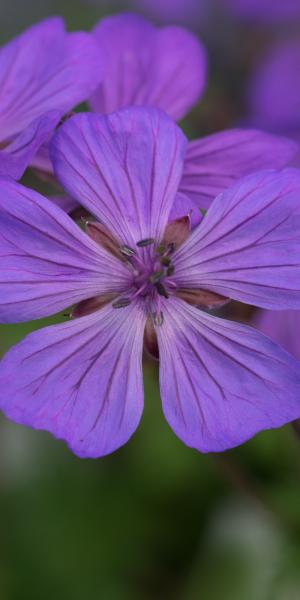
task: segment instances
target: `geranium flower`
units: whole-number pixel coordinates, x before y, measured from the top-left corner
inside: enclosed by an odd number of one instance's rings
[[[165,111],[168,115],[177,120],[185,116],[193,105],[201,98],[205,87],[207,75],[207,63],[205,50],[198,38],[190,32],[179,27],[173,26],[158,28],[142,17],[132,14],[119,14],[102,20],[95,26],[94,33],[103,57],[104,71],[102,82],[90,100],[92,110],[105,114],[133,105],[154,106]],[[240,130],[236,129],[214,134],[191,142],[187,147],[180,190],[185,196],[178,195],[174,207],[174,216],[181,216],[192,210],[192,223],[197,224],[200,219],[199,208],[207,209],[213,199],[236,180],[243,176],[264,168],[281,168],[287,164],[296,153],[298,147],[290,140],[255,130]],[[66,207],[71,206],[67,200]]]
[[[39,148],[49,137],[62,116],[80,102],[86,99],[100,82],[101,76],[101,58],[98,46],[90,34],[80,32],[69,34],[65,32],[63,20],[54,16],[30,28],[0,49],[0,175],[19,179]]]
[[[157,28],[152,23],[137,15],[124,13],[102,19],[95,27],[93,33],[98,44],[104,71],[100,85],[90,98],[90,104],[93,111],[105,114],[133,105],[153,106],[164,111],[175,120],[181,119],[201,97],[205,87],[207,75],[206,53],[202,44],[196,36],[183,28],[172,26]],[[191,216],[193,226],[200,222],[199,208],[207,209],[213,199],[236,180],[243,176],[264,168],[281,168],[288,164],[297,151],[297,145],[289,140],[282,137],[255,130],[240,130],[236,129],[214,134],[191,142],[187,147],[181,185],[173,209],[173,217],[183,216],[192,211]],[[35,166],[45,172],[52,173],[52,166],[47,149],[43,148],[34,162]],[[77,206],[74,199],[61,196],[51,198],[68,212],[75,210]]]
[[[98,457],[113,451],[128,440],[138,425],[143,409],[142,358],[143,339],[151,353],[159,349],[161,393],[164,413],[173,430],[186,444],[204,452],[223,450],[241,443],[262,429],[277,427],[300,416],[300,364],[272,341],[250,327],[220,319],[207,313],[207,309],[234,299],[266,308],[300,308],[300,223],[299,214],[300,172],[290,169],[280,173],[266,172],[247,177],[216,198],[200,225],[190,234],[188,219],[170,222],[169,218],[181,178],[187,141],[181,131],[166,115],[154,109],[132,108],[107,116],[81,114],[69,119],[57,132],[51,145],[55,174],[68,193],[83,204],[96,220],[87,224],[86,234],[60,209],[38,194],[12,181],[2,180],[0,184],[0,284],[1,288],[0,315],[2,322],[14,322],[43,317],[73,304],[73,320],[32,333],[5,355],[0,367],[0,405],[5,414],[16,422],[47,430],[66,441],[75,453],[84,457]]]

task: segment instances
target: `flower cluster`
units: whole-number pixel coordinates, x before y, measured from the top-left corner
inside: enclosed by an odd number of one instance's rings
[[[159,29],[140,17],[128,14],[103,19],[91,33],[66,33],[60,19],[50,19],[30,29],[0,51],[0,113],[2,142],[0,156],[0,322],[13,323],[45,317],[70,308],[69,320],[33,333],[7,353],[0,364],[0,408],[13,421],[49,431],[66,442],[79,457],[98,457],[110,453],[125,443],[137,428],[143,410],[142,355],[144,347],[160,364],[160,384],[164,415],[175,433],[188,445],[203,452],[220,451],[240,444],[262,429],[277,427],[300,416],[300,364],[286,351],[254,328],[219,318],[209,312],[235,300],[266,309],[281,310],[300,309],[300,170],[286,167],[297,152],[297,144],[283,137],[257,130],[229,130],[189,142],[175,121],[183,117],[204,91],[207,70],[205,49],[193,34],[174,26]],[[16,181],[30,165],[48,173],[66,195],[54,202]],[[69,112],[84,100],[91,110],[76,114]],[[72,216],[75,207],[81,207],[81,228]]]

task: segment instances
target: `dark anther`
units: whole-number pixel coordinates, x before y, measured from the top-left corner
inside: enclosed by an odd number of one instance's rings
[[[159,283],[156,283],[156,287],[158,294],[166,298],[169,298],[169,295],[167,291],[161,282],[157,282]]]
[[[168,267],[170,265],[171,261],[171,259],[167,256],[162,256],[160,259],[160,263],[163,265]]]
[[[159,255],[163,255],[166,251],[166,246],[164,244],[160,244],[160,245],[156,247],[155,252]]]
[[[163,269],[152,274],[149,279],[150,283],[155,284],[157,284],[164,275],[164,273]]]
[[[153,244],[155,240],[152,238],[148,238],[141,240],[135,244],[139,247],[145,247]]]
[[[162,312],[158,313],[153,313],[152,318],[153,316],[153,321],[154,325],[158,326],[162,326],[162,325],[164,321],[164,317]]]
[[[169,276],[173,275],[173,274],[175,270],[174,264],[173,266],[172,264],[168,267],[167,272],[167,276]]]
[[[168,244],[168,253],[172,254],[176,249],[176,243],[174,242],[172,242]]]
[[[121,298],[113,303],[112,302],[112,307],[116,309],[121,308],[127,307],[127,306],[131,304],[131,300],[128,298],[124,298],[126,297],[122,298]]]
[[[135,250],[126,245],[124,245],[120,247],[120,252],[124,255],[129,257],[134,255],[135,254]]]

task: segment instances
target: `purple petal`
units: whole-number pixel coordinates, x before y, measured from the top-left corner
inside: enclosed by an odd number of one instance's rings
[[[1,49],[0,54],[0,122],[1,140],[7,140],[24,129],[35,119],[52,110],[58,110],[63,114],[88,97],[99,83],[101,76],[100,51],[92,35],[85,33],[65,34],[63,20],[55,17],[46,20],[30,28]]]
[[[255,316],[252,323],[263,333],[281,345],[286,350],[300,361],[300,311],[290,310],[273,312],[273,311],[260,310]]]
[[[67,195],[57,195],[55,196],[49,196],[49,200],[55,204],[57,206],[68,214],[69,214],[81,207],[80,206],[73,198]]]
[[[184,166],[183,178],[179,190],[191,199],[191,205],[196,215],[200,208],[207,209],[215,197],[238,179],[259,170],[271,168],[278,169],[287,165],[296,153],[298,148],[297,144],[286,138],[255,130],[228,130],[191,142],[188,146]]]
[[[141,9],[141,8],[153,17],[167,23],[174,22],[181,24],[184,23],[190,26],[198,25],[205,14],[205,10],[208,6],[207,0],[135,0],[134,4],[136,4],[137,8]]]
[[[168,422],[177,435],[186,444],[203,452],[220,451],[233,447],[244,442],[261,430],[278,427],[300,416],[300,363],[273,342],[254,329],[246,326],[217,318],[198,310],[179,300],[171,299],[164,302],[164,324],[157,328],[161,367],[160,375],[161,391],[164,413]]]
[[[167,223],[170,212],[179,184],[182,172],[186,141],[180,129],[165,115],[161,111],[134,107],[109,116],[103,116],[91,114],[81,114],[71,118],[62,126],[54,137],[50,148],[56,176],[68,193],[90,212],[106,225],[120,242],[135,245],[137,241],[151,237],[160,239]]]
[[[300,308],[300,212],[299,208],[300,188],[300,171],[293,169],[286,169],[281,172],[263,172],[250,176],[241,180],[215,199],[203,220],[174,256],[176,283],[180,287],[208,289],[229,298],[266,308]]]
[[[170,216],[170,221],[175,220],[183,217],[189,215],[192,228],[200,223],[202,219],[202,214],[198,208],[195,209],[194,203],[190,197],[180,192],[179,191],[176,195],[171,211]]]
[[[292,20],[300,17],[300,4],[299,0],[226,0],[226,2],[231,9],[240,17],[247,20],[260,21],[268,23],[269,22],[280,22],[283,20]]]
[[[158,29],[141,17],[133,14],[123,14],[103,19],[96,27],[94,32],[103,56],[105,68],[103,81],[91,99],[92,109],[97,112],[109,113],[131,105],[153,106],[162,109],[174,119],[181,119],[197,101],[202,93],[206,80],[206,58],[204,50],[198,39],[191,33],[175,26]]]
[[[107,307],[87,317],[47,328],[31,334],[22,342],[8,352],[0,364],[0,407],[7,416],[17,422],[38,429],[44,429],[67,442],[71,449],[79,456],[94,458],[108,454],[127,442],[139,423],[143,407],[143,390],[141,366],[142,346],[145,315],[137,305],[119,311]]]
[[[272,47],[268,52],[254,72],[249,83],[248,96],[248,100],[249,110],[253,120],[262,126],[276,130],[287,130],[293,131],[300,128],[300,80],[297,75],[300,71],[300,44],[299,40],[293,40],[286,42],[282,42]]]
[[[47,199],[32,191],[12,181],[1,179],[0,184],[0,322],[16,322],[38,318],[55,313],[81,300],[95,296],[104,292],[121,291],[127,288],[130,274],[123,264],[91,240],[66,214]]]
[[[16,179],[20,179],[39,148],[49,138],[60,119],[61,113],[57,111],[53,111],[38,118],[29,125],[7,145],[4,150],[0,150],[0,176],[9,177]]]

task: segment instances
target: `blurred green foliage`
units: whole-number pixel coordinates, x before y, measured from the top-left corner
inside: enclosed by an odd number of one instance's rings
[[[63,443],[42,432],[31,431],[0,418],[0,600],[224,600],[300,600],[300,442],[290,426],[278,431],[262,433],[242,447],[220,455],[202,455],[184,446],[173,434],[164,420],[160,406],[156,365],[145,367],[145,411],[140,427],[129,443],[115,454],[97,461],[78,459],[70,453]],[[212,77],[204,101],[185,122],[184,128],[191,137],[232,124],[242,113],[240,88],[250,54],[257,51],[262,32],[252,46],[245,32],[229,31],[226,40],[217,36],[222,24],[215,24],[215,32],[203,32],[210,44]],[[0,32],[3,42],[23,28],[50,14],[60,14],[66,17],[69,29],[90,28],[108,7],[99,0],[63,2],[56,0],[33,1],[13,0],[0,4]],[[0,327],[0,355],[35,328],[62,320],[57,317],[43,322]],[[243,39],[239,56],[232,60],[238,41]]]

